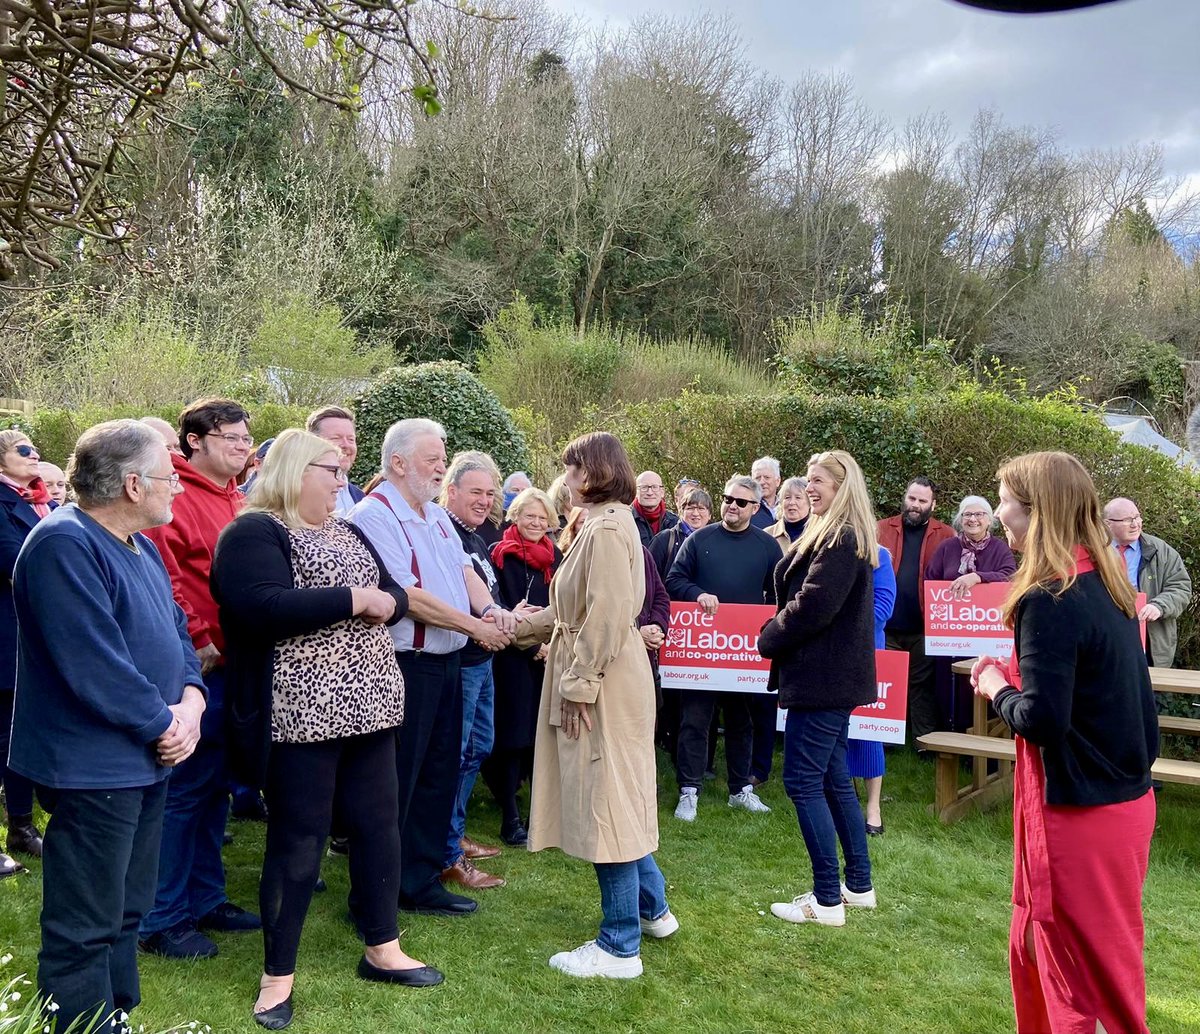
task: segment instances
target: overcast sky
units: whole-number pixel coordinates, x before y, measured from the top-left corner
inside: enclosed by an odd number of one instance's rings
[[[1064,144],[1072,150],[1154,140],[1164,143],[1169,171],[1200,180],[1200,0],[1131,0],[1068,14],[1017,17],[984,12],[942,0],[713,0],[703,3],[690,0],[546,0],[554,8],[594,23],[622,27],[644,13],[687,16],[704,10],[729,16],[743,37],[751,61],[777,77],[791,81],[807,69],[848,71],[866,102],[898,123],[925,110],[944,111],[961,133],[979,107],[994,107],[1012,124],[1056,127]]]

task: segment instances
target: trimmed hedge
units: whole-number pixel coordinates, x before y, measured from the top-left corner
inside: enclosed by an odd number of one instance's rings
[[[440,361],[389,369],[357,396],[353,403],[357,421],[358,459],[351,476],[361,485],[379,470],[383,438],[389,426],[397,420],[412,417],[424,417],[441,423],[447,432],[447,454],[469,449],[477,449],[489,453],[504,473],[528,467],[529,455],[525,438],[495,395],[461,364],[453,361]]]

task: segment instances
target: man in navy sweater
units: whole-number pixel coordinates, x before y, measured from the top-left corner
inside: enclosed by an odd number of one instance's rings
[[[168,773],[195,751],[206,701],[199,662],[163,562],[143,530],[170,522],[172,499],[183,491],[159,433],[131,419],[98,424],[79,437],[67,474],[79,503],[57,509],[30,533],[17,560],[13,582],[19,630],[15,708],[10,766],[33,781],[51,817],[44,838],[39,991],[56,1002],[58,1030],[100,1008],[105,1030],[113,1013],[130,1011],[140,1000],[136,958],[139,922],[153,901]],[[70,644],[64,648],[63,629],[70,629]]]
[[[772,536],[750,525],[761,499],[761,487],[751,478],[739,474],[726,483],[721,508],[721,522],[695,531],[685,540],[667,576],[665,585],[672,600],[697,603],[706,613],[715,614],[720,604],[761,604],[774,601],[773,572],[783,552]],[[705,690],[683,690],[681,700],[681,718],[677,744],[677,773],[681,796],[674,816],[684,821],[694,821],[707,755],[708,734],[717,698],[723,708],[730,806],[759,814],[771,810],[754,794],[750,776],[752,744],[751,693],[715,693]]]

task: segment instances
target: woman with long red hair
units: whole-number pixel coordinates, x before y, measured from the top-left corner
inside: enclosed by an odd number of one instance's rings
[[[1133,591],[1109,539],[1094,484],[1079,460],[1063,452],[1041,452],[1018,457],[999,469],[1000,518],[1012,547],[1023,554],[1003,615],[1016,636],[1013,658],[1007,665],[988,656],[977,660],[971,680],[1015,734],[1013,914],[1010,935],[1010,966],[1018,1032],[1138,1034],[1147,1031],[1143,945],[1142,894],[1156,814],[1150,771],[1158,746],[1158,724],[1145,655],[1140,642]]]

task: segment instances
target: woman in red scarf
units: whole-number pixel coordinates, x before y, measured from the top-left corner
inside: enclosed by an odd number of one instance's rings
[[[38,452],[24,432],[17,430],[0,431],[0,761],[7,808],[7,850],[40,857],[42,849],[41,835],[33,823],[33,787],[26,778],[7,769],[8,748],[12,719],[16,668],[16,622],[13,599],[12,577],[16,558],[28,533],[54,506],[40,474]],[[0,878],[22,871],[23,867],[7,854],[0,853]]]
[[[1000,517],[1013,548],[1024,554],[1003,613],[1015,636],[1015,653],[1007,665],[985,656],[975,663],[971,679],[1015,734],[1013,915],[1010,936],[1010,969],[1019,1034],[1053,1031],[1057,1034],[1139,1034],[1147,1031],[1143,946],[1142,895],[1156,813],[1149,772],[1158,748],[1158,724],[1145,655],[1140,642],[1133,589],[1109,540],[1094,485],[1080,462],[1066,453],[1037,453],[1015,458],[1000,469]]]
[[[511,846],[523,846],[528,836],[517,802],[517,793],[522,781],[531,771],[538,708],[544,673],[545,646],[525,649],[509,646],[494,657],[495,706],[494,710],[495,736],[491,755],[480,771],[502,811],[501,839]],[[492,547],[491,558],[497,572],[499,597],[504,608],[511,608],[523,601],[540,608],[549,604],[549,583],[562,558],[550,532],[558,530],[558,517],[552,501],[544,492],[532,487],[521,491],[510,505],[506,516],[510,523],[500,540]]]

